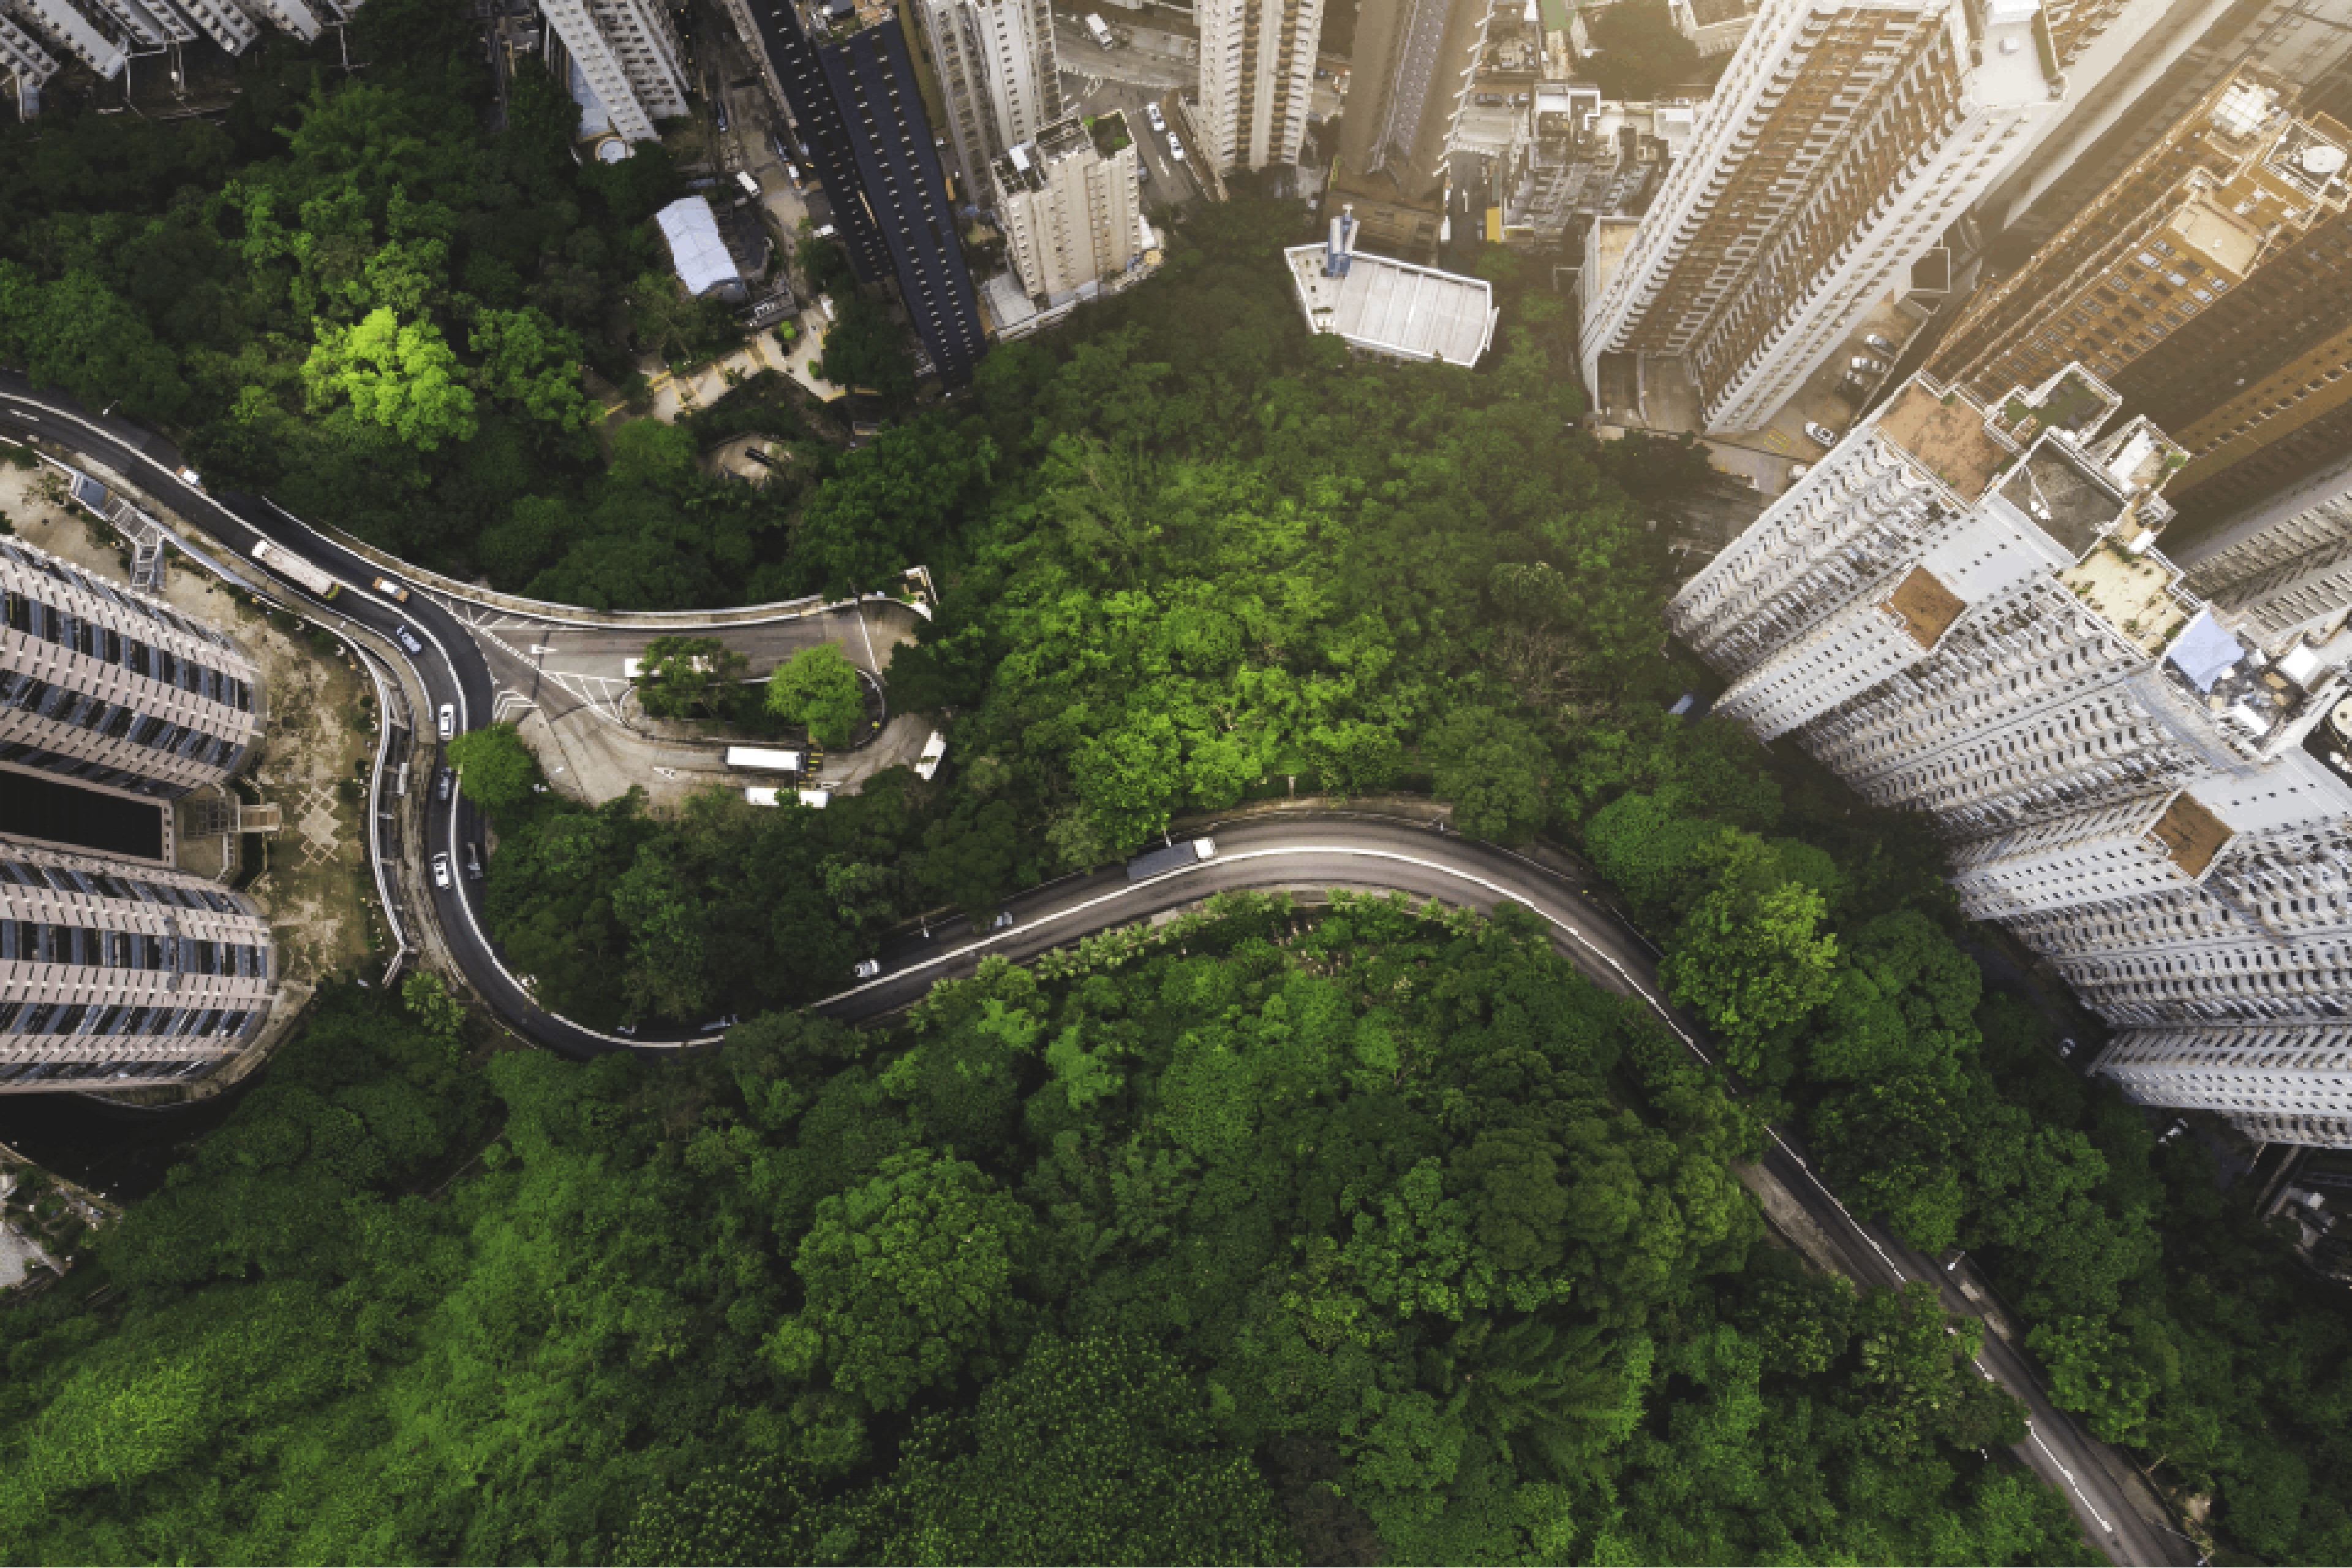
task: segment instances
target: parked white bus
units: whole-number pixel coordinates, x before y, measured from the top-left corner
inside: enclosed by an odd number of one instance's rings
[[[337,596],[341,584],[301,557],[265,540],[258,540],[250,552],[256,561],[294,582],[322,600],[331,600]]]
[[[773,750],[748,747],[731,746],[727,749],[725,763],[730,768],[773,772],[798,773],[802,770],[803,753],[796,751]]]

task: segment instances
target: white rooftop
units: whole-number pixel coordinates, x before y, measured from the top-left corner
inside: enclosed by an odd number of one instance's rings
[[[1325,277],[1326,244],[1317,243],[1286,248],[1284,253],[1302,310],[1311,331],[1334,332],[1355,348],[1406,359],[1474,365],[1491,344],[1497,316],[1489,283],[1357,250],[1344,279]]]
[[[741,279],[719,233],[715,215],[707,198],[698,195],[685,197],[660,210],[655,216],[671,249],[676,268],[689,294],[698,298],[717,288],[740,285]]]

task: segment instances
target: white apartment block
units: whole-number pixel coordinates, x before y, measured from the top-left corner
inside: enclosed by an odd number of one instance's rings
[[[614,132],[627,142],[657,140],[656,120],[686,113],[688,85],[681,49],[668,10],[656,0],[542,0],[542,13],[604,110]]]
[[[2185,455],[2142,418],[2103,435],[2120,400],[2077,365],[2034,388],[2016,388],[1990,409],[1966,392],[1915,376],[1675,597],[1667,615],[1675,631],[1732,680],[1716,706],[1769,739],[1788,735],[1876,805],[1924,811],[1954,844],[1954,887],[1970,917],[2004,921],[2108,1021],[2132,1027],[2099,1063],[2137,1100],[2300,1119],[2298,1138],[2352,1144],[2334,1121],[2352,1080],[2313,1039],[2352,1008],[2352,706],[2342,613],[2317,645],[2299,621],[2278,636],[2207,604],[2152,542],[2171,513],[2158,493]],[[2260,1100],[2203,1099],[2215,1071],[2252,1084],[2246,1061],[2266,1051]],[[2219,1031],[2245,1047],[2221,1068],[2205,1037]]]
[[[0,1095],[119,1086],[118,1080],[190,1081],[233,1055],[262,1030],[278,984],[269,924],[247,898],[181,872],[0,840]]]
[[[1583,323],[1584,373],[1593,386],[1604,352],[1680,356],[1700,393],[1706,431],[1759,428],[1886,294],[1908,288],[1910,269],[2004,173],[2065,93],[2038,0],[1995,0],[1979,9],[1950,0],[1767,0],[1709,101],[1690,153],[1676,163],[1635,235],[1598,285]]]
[[[2352,458],[2326,472],[2223,521],[2181,554],[2192,587],[2267,639],[2282,639],[2308,628],[2315,641],[2327,642],[2352,605]]]
[[[53,76],[59,68],[57,61],[4,12],[0,12],[0,68],[37,87]]]
[[[236,773],[262,737],[267,706],[257,667],[225,635],[145,595],[105,582],[16,539],[0,539],[0,762],[150,797],[173,799]]]
[[[1032,141],[1063,114],[1057,53],[1048,0],[925,0],[919,7],[924,38],[944,100],[946,126],[962,179],[961,200],[977,203],[988,195],[990,164],[1013,147]]]
[[[991,165],[995,208],[1023,288],[1044,310],[1052,308],[1126,272],[1142,253],[1140,201],[1136,167],[1138,153],[1122,114],[1100,117],[1091,130],[1075,115],[1052,123],[1026,145],[1015,145]],[[1105,153],[1100,147],[1116,142],[1116,151]]]
[[[158,0],[158,5],[175,4],[226,51],[233,55],[240,53],[259,36],[259,26],[246,12],[227,0]]]
[[[1297,163],[1311,104],[1315,59],[1324,0],[1199,0],[1194,11],[1200,37],[1200,99],[1194,121],[1218,170]]]
[[[101,79],[110,80],[120,75],[128,60],[127,51],[69,0],[5,0],[6,7],[21,21],[79,60]]]
[[[252,18],[270,24],[308,42],[315,41],[322,29],[320,21],[304,0],[240,0],[241,8]]]

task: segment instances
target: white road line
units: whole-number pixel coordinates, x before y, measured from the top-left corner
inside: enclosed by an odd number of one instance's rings
[[[2084,1492],[2073,1474],[2047,1446],[2038,1432],[2029,1432],[2030,1437],[2065,1479],[2068,1485],[2088,1512],[2097,1521],[2101,1528],[2112,1535],[2116,1533],[2114,1526],[2100,1513]]]

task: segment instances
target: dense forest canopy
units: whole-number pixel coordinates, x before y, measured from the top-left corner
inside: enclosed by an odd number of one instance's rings
[[[226,127],[82,117],[0,132],[0,359],[174,431],[201,468],[417,561],[566,603],[668,609],[882,584],[919,561],[941,587],[940,616],[887,671],[893,708],[937,715],[954,744],[938,780],[887,772],[819,814],[707,794],[674,812],[543,796],[511,731],[467,738],[467,787],[497,814],[488,915],[549,1004],[590,1022],[744,1014],[719,1056],[671,1068],[465,1053],[447,997],[332,993],[248,1101],[99,1251],[102,1310],[63,1290],[0,1314],[0,1553],[27,1561],[147,1559],[2053,1561],[2083,1553],[2059,1499],[1983,1448],[2016,1429],[1927,1299],[1850,1292],[1770,1242],[1732,1175],[1767,1115],[1804,1136],[1846,1197],[1923,1247],[1966,1247],[2011,1301],[2056,1394],[2246,1557],[2352,1561],[2352,1343],[2340,1306],[2248,1220],[2193,1139],[2157,1146],[2141,1111],[2059,1062],[2033,998],[1990,990],[1927,835],[1725,722],[1666,715],[1704,673],[1666,642],[1657,611],[1672,575],[1647,503],[1705,475],[1688,446],[1591,438],[1548,275],[1493,251],[1505,331],[1483,367],[1371,367],[1302,331],[1274,253],[1297,237],[1293,205],[1243,199],[1188,217],[1152,282],[983,361],[976,387],[848,451],[771,382],[672,426],[644,417],[635,354],[690,355],[731,330],[676,294],[645,218],[680,187],[657,148],[614,167],[572,161],[569,100],[525,72],[492,134],[465,24],[439,0],[372,0],[352,29],[357,80],[278,39],[255,51]],[[1360,902],[1312,912],[1257,899],[942,989],[903,1028],[860,1036],[792,1015],[918,912],[969,910],[1294,782],[1301,791],[1434,793],[1468,834],[1573,849],[1664,951],[1664,979],[1709,1025],[1733,1075],[1706,1074],[1550,957],[1523,924]],[[814,667],[754,711],[686,646],[651,650],[653,700],[755,728],[843,721],[838,679]],[[793,454],[761,489],[702,477],[704,446],[757,430]]]

